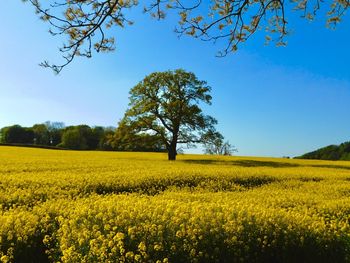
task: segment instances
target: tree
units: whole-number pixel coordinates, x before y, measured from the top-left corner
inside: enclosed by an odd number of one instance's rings
[[[184,34],[207,41],[215,41],[223,40],[227,42],[218,55],[223,56],[230,52],[237,50],[238,45],[248,39],[259,30],[267,31],[266,41],[275,40],[277,45],[285,45],[284,38],[288,33],[287,25],[288,21],[287,14],[290,10],[299,12],[303,18],[311,20],[317,15],[322,6],[326,6],[327,25],[334,28],[341,20],[350,5],[349,0],[334,0],[330,1],[312,0],[213,0],[209,1],[195,0],[186,1],[182,0],[149,0],[144,9],[145,12],[158,19],[165,19],[167,11],[176,11],[179,17],[179,22],[176,32],[180,35]],[[60,65],[51,64],[46,61],[41,65],[52,68],[57,74],[77,56],[91,57],[93,49],[97,52],[106,52],[115,50],[114,37],[108,35],[106,29],[125,26],[134,23],[125,16],[128,9],[138,6],[138,0],[53,0],[49,1],[33,0],[24,0],[29,2],[35,7],[37,14],[45,21],[51,24],[50,34],[55,35],[63,35],[67,36],[67,41],[60,50],[66,62]]]
[[[110,136],[109,143],[114,150],[121,151],[129,151],[150,152],[166,152],[166,149],[162,139],[159,135],[156,134],[140,133],[136,130],[139,130],[131,124],[128,118],[123,118],[119,123],[118,127],[115,132],[113,136]]]
[[[107,138],[105,137],[114,133],[108,128],[105,128],[98,126],[92,128],[87,125],[78,125],[76,126],[70,126],[64,129],[62,133],[62,142],[58,146],[65,148],[77,150],[97,150],[95,149],[107,150],[111,148],[106,144]]]
[[[113,127],[106,128],[99,126],[95,126],[91,128],[89,127],[90,130],[86,136],[89,147],[89,149],[109,150],[111,150],[110,144],[109,146],[108,144],[108,137],[112,136],[114,133],[115,128]]]
[[[104,129],[104,133],[102,137],[100,138],[98,146],[98,149],[103,150],[113,150],[111,143],[110,143],[115,133],[115,127],[105,127]]]
[[[33,144],[34,140],[34,133],[32,129],[30,128],[26,128],[19,125],[15,125],[11,126],[5,127],[1,129],[1,135],[2,133],[1,139],[3,143],[14,143]]]
[[[69,149],[78,150],[86,150],[89,148],[84,128],[79,128],[79,126],[73,126],[71,127],[67,127],[65,131],[63,132],[62,137],[62,142],[57,146]]]
[[[198,106],[200,102],[211,104],[210,88],[205,81],[201,81],[192,73],[179,69],[174,71],[158,72],[153,73],[147,76],[130,91],[130,107],[125,114],[125,119],[136,133],[142,134],[151,134],[160,137],[168,153],[168,160],[176,160],[177,143],[190,145],[202,142],[202,135],[214,127],[217,122],[214,118],[203,114],[202,109]]]
[[[36,124],[32,127],[34,134],[34,144],[43,145],[50,145],[50,134],[48,129],[46,125],[44,124]]]
[[[61,139],[63,131],[64,127],[65,129],[65,124],[62,122],[53,122],[47,121],[44,123],[48,130],[50,139],[49,144],[55,146],[61,143]]]
[[[206,154],[217,155],[224,155],[229,156],[233,154],[233,152],[237,151],[237,149],[231,145],[228,141],[224,141],[224,138],[222,134],[216,131],[209,130],[203,137],[203,141],[204,141],[203,145],[205,149],[206,150],[204,150]]]
[[[105,132],[104,128],[100,126],[96,126],[92,128],[91,129],[91,133],[89,137],[89,147],[92,149],[99,149],[100,147],[100,142],[104,136]]]

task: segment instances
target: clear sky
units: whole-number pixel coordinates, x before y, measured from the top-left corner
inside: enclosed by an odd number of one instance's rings
[[[312,23],[300,19],[295,16],[289,20],[289,27],[294,30],[287,39],[288,43],[287,47],[265,46],[259,37],[253,37],[236,53],[223,58],[216,58],[215,54],[222,46],[185,37],[179,39],[173,31],[176,23],[171,17],[167,20],[159,22],[137,12],[133,14],[135,25],[116,31],[117,49],[114,53],[96,55],[91,59],[78,58],[57,77],[49,70],[39,67],[38,63],[46,59],[55,62],[61,62],[58,48],[64,40],[52,37],[47,33],[48,25],[36,17],[31,6],[18,0],[3,0],[1,10],[2,23],[0,45],[0,127],[16,124],[27,126],[48,121],[63,121],[66,125],[81,124],[111,126],[116,126],[126,110],[128,102],[128,91],[148,74],[152,72],[180,68],[194,72],[199,79],[206,80],[212,88],[213,105],[205,108],[205,112],[217,118],[219,122],[218,128],[229,141],[239,149],[238,155],[267,156],[295,156],[331,144],[336,144],[350,140],[350,123],[349,119],[350,107],[350,52],[348,52],[350,44],[350,19],[348,15],[335,31],[325,28],[325,21],[322,16]]]

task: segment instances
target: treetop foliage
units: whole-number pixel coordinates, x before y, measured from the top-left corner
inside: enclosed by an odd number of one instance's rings
[[[211,104],[210,88],[205,81],[201,81],[192,73],[179,69],[174,71],[158,72],[153,73],[147,76],[130,91],[130,99],[129,108],[126,113],[124,121],[137,132],[150,133],[160,137],[169,153],[169,160],[175,160],[176,152],[177,143],[190,145],[203,142],[202,137],[208,130],[214,130],[214,126],[217,122],[213,117],[203,114],[199,103]]]
[[[188,35],[206,41],[221,41],[225,43],[222,49],[218,52],[218,56],[224,56],[229,53],[236,51],[239,45],[247,40],[259,30],[266,30],[266,42],[275,41],[277,45],[285,45],[284,40],[289,31],[287,14],[290,10],[299,12],[301,17],[311,20],[317,15],[322,6],[327,6],[328,11],[326,15],[328,26],[335,27],[341,20],[350,5],[350,0],[334,0],[325,2],[320,0],[215,0],[208,1],[196,0],[185,1],[181,0],[150,0],[145,2],[144,12],[160,20],[166,17],[167,12],[176,12],[178,16],[178,25],[175,31],[180,35]],[[63,55],[64,63],[59,65],[44,61],[41,66],[52,68],[57,74],[77,56],[91,57],[93,50],[97,52],[107,52],[115,50],[115,37],[106,30],[115,27],[123,27],[134,24],[126,15],[126,11],[139,5],[138,0],[57,0],[53,1],[29,0],[22,0],[32,4],[43,21],[47,22],[51,25],[50,32],[53,36],[64,35],[67,40],[60,49]]]

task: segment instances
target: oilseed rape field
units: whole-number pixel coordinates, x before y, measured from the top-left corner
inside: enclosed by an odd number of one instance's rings
[[[300,160],[270,158],[224,157],[197,155],[179,155],[176,162],[168,162],[166,154],[152,153],[132,153],[85,151],[65,151],[1,146],[0,151],[0,262],[233,262],[350,262],[350,162],[340,162]]]

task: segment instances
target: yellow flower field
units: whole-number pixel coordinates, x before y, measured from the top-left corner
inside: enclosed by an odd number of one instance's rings
[[[195,155],[179,155],[176,162],[168,162],[165,154],[149,153],[87,152],[50,150],[0,146],[0,262],[350,262],[350,162],[313,161],[270,158],[226,157]]]

